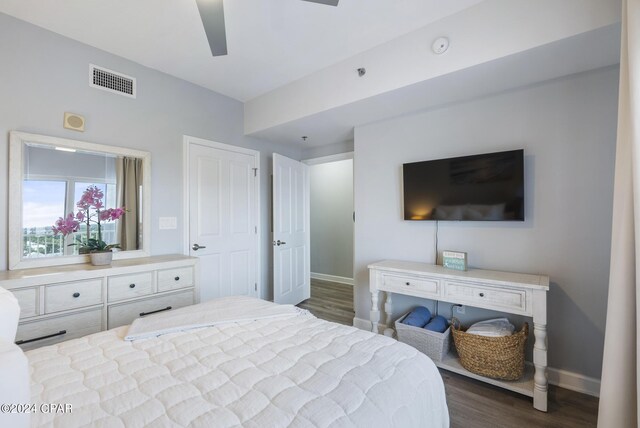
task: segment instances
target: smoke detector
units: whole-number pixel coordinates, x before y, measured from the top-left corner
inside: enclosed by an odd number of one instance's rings
[[[439,55],[444,53],[448,50],[449,46],[449,42],[448,38],[444,37],[440,37],[435,40],[434,41],[432,45],[432,50],[435,54]]]

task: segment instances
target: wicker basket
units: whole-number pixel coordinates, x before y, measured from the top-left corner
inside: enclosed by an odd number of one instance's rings
[[[402,322],[408,313],[395,322],[395,327],[399,341],[407,344],[415,348],[429,357],[433,360],[438,362],[442,361],[444,357],[450,350],[451,338],[450,327],[443,333],[436,332],[427,330],[423,328],[403,324]]]
[[[462,366],[469,371],[480,375],[503,380],[516,380],[522,377],[524,370],[524,354],[526,342],[528,335],[528,323],[524,324],[521,330],[509,336],[497,337],[491,337],[469,334],[462,330],[459,319],[453,318],[451,328],[454,341]]]

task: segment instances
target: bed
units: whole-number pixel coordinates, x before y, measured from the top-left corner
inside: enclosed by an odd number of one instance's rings
[[[156,337],[129,341],[124,338],[131,333],[128,326],[122,327],[27,352],[32,403],[37,407],[44,405],[71,405],[71,413],[63,407],[47,412],[37,411],[31,414],[31,426],[178,427],[327,427],[331,426],[384,427],[447,427],[449,422],[442,378],[431,360],[414,349],[387,337],[318,319],[309,313],[296,308],[286,316],[251,317],[258,305],[263,308],[266,302],[244,297],[224,298],[208,304],[226,309],[232,316],[207,326],[191,323],[188,328],[164,330]]]

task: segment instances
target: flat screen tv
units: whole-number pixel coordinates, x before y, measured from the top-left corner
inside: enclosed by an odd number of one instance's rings
[[[404,204],[404,220],[502,221],[524,221],[524,183],[523,150],[501,152],[403,164]]]

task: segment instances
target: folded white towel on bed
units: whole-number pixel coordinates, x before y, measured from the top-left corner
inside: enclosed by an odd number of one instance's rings
[[[235,296],[216,299],[202,303],[134,320],[127,333],[125,340],[130,341],[151,338],[166,334],[213,326],[226,323],[249,321],[270,318],[291,317],[309,313],[308,311],[300,309],[292,305],[281,305],[255,298],[244,296]]]

